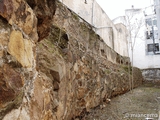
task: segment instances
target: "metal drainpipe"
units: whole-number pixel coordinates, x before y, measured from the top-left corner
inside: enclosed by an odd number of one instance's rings
[[[93,0],[92,5],[92,25],[94,26],[93,20],[94,18],[94,4],[95,0]]]
[[[156,54],[155,51],[155,44],[154,31],[154,27],[152,25],[152,33],[153,45],[153,53]]]

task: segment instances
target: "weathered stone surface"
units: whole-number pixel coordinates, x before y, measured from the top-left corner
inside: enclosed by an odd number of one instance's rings
[[[159,81],[160,79],[160,69],[158,68],[152,68],[150,69],[144,69],[142,70],[142,74],[144,78],[144,80],[149,81],[147,80],[151,81],[153,80],[154,81]]]
[[[15,109],[11,111],[8,115],[9,116],[6,116],[2,119],[5,120],[17,120],[15,119],[23,120],[31,120],[29,115],[27,113],[25,108],[21,108],[21,106],[19,109]]]
[[[5,101],[9,101],[15,99],[13,98],[17,95],[17,91],[18,91],[22,88],[24,83],[22,82],[24,82],[19,74],[13,70],[14,69],[8,66],[9,65],[4,65],[4,67],[0,70],[1,86],[0,84],[1,88],[0,89],[2,94],[1,94],[0,98],[0,102],[1,104],[5,102]]]
[[[6,20],[1,17],[0,18],[0,54],[1,52],[0,59],[0,118],[1,120],[4,116],[6,114],[13,109],[19,107],[22,102],[23,94],[24,79],[23,75],[19,72],[18,65],[7,52],[7,48],[9,40],[10,30],[11,32],[11,26],[9,25],[8,24]]]
[[[4,114],[12,109],[22,102],[22,97],[23,93],[22,92],[22,88],[24,84],[24,80],[22,79],[20,74],[17,72],[11,67],[6,64],[1,68],[0,69],[0,120]]]
[[[2,59],[5,55],[5,48],[7,47],[9,40],[10,29],[9,26],[6,21],[3,21],[3,19],[0,19],[0,66],[4,63],[2,61],[4,60]]]
[[[1,0],[0,3],[1,4],[0,7],[0,15],[4,17],[9,23],[10,24],[11,24],[14,29],[18,29],[23,31],[24,36],[28,38],[28,37],[33,40],[36,41],[38,40],[37,31],[37,19],[34,13],[33,12],[33,11],[25,1],[21,0]]]
[[[24,104],[24,102],[22,102],[23,97],[25,94],[24,98],[29,96],[32,89],[31,88],[29,92],[28,89],[25,89],[29,86],[30,87],[26,81],[34,79],[34,72],[35,74],[34,65],[32,64],[28,64],[28,62],[32,56],[32,60],[34,61],[33,55],[35,51],[32,47],[33,47],[31,41],[35,41],[38,33],[32,34],[36,28],[31,30],[29,27],[31,24],[30,20],[27,20],[27,24],[23,23],[25,18],[23,19],[17,17],[21,17],[22,14],[18,12],[23,12],[23,10],[15,10],[19,8],[19,4],[24,3],[24,6],[28,6],[29,7],[26,3],[19,1],[20,2],[8,0],[10,1],[8,1],[2,0],[0,4],[3,9],[1,7],[0,15],[4,17],[0,17],[0,75],[0,85],[0,119],[2,119],[10,110],[12,116],[22,116],[22,119],[28,117],[24,114],[24,115],[17,115],[20,113],[25,113],[27,111],[23,111],[27,108],[22,108],[18,106],[20,106],[21,103]],[[28,15],[29,15],[27,19],[29,19],[29,17],[35,18],[34,14],[30,15],[29,13]],[[24,67],[31,67],[30,72]],[[14,112],[18,110],[13,110],[17,108],[19,107],[19,112]],[[10,120],[10,115],[6,117]],[[23,51],[27,52],[25,54],[21,54],[25,52]],[[23,66],[19,65],[20,62]],[[18,18],[14,18],[14,14],[16,17]],[[28,10],[27,8],[24,10]],[[34,20],[35,24],[36,20]],[[10,24],[7,23],[10,22]]]
[[[141,70],[139,68],[135,68],[134,66],[133,71],[133,79],[134,79],[133,83],[134,85],[132,86],[137,87],[140,85],[140,83],[141,85],[143,80],[144,82],[144,78],[143,78]],[[142,78],[140,81],[139,78]]]
[[[39,73],[39,74],[35,80],[34,83],[34,88],[33,95],[31,100],[30,117],[30,118],[36,120],[40,119],[45,120],[51,119],[52,120],[54,116],[53,112],[52,111],[54,108],[55,110],[58,105],[58,104],[56,100],[57,99],[53,91],[53,89],[52,80],[44,74],[43,73]]]
[[[27,67],[28,68],[32,67],[33,57],[33,53],[32,46],[33,46],[31,41],[26,39],[23,39],[22,33],[19,31],[12,31],[10,37],[10,39],[8,45],[8,52],[14,57],[21,63],[23,67]]]
[[[105,58],[96,53],[96,51],[93,53],[89,53],[83,54],[83,51],[79,50],[79,46],[78,42],[79,41],[75,42],[75,38],[70,37],[70,39],[66,41],[70,46],[64,49],[59,46],[60,49],[58,49],[57,44],[58,38],[60,38],[59,41],[61,41],[62,37],[58,37],[60,29],[53,25],[52,30],[52,34],[47,38],[40,42],[39,41],[38,48],[37,69],[45,74],[52,80],[53,84],[52,86],[54,91],[57,92],[58,102],[56,112],[54,112],[58,120],[64,119],[67,120],[71,119],[75,116],[80,116],[85,111],[89,111],[93,108],[104,102],[108,102],[109,99],[117,95],[124,93],[130,89],[129,77],[128,70],[128,66],[122,65],[117,65],[112,63]],[[134,85],[136,86],[141,84],[142,80],[141,72],[137,69],[135,69],[135,80]],[[70,57],[70,54],[66,54],[71,51],[72,55],[75,55],[75,57]],[[61,28],[61,35],[66,34]],[[90,46],[86,41],[86,45],[87,43],[89,48]],[[94,38],[93,41],[98,39]],[[74,33],[69,33],[72,34]]]
[[[128,72],[128,66],[120,65],[123,58],[121,55],[118,60],[120,64],[116,64],[117,53],[107,46],[99,36],[93,31],[91,26],[81,19],[76,15],[58,2],[58,8],[54,16],[55,6],[55,0],[39,0],[41,1],[34,0],[2,0],[0,6],[0,15],[4,17],[9,22],[10,27],[3,18],[0,18],[0,79],[0,92],[3,92],[0,97],[1,104],[0,105],[0,119],[9,120],[13,119],[28,120],[69,120],[83,116],[84,113],[89,111],[93,108],[103,103],[107,103],[112,97],[126,92],[130,89],[129,76],[132,77]],[[142,76],[138,69],[135,68],[134,72],[134,87],[138,86],[142,81]],[[39,42],[36,42],[37,38],[37,29],[38,27]],[[30,68],[29,70],[25,68]]]
[[[37,25],[38,29],[37,27],[38,31],[39,41],[48,36],[50,32],[50,28],[52,19],[55,12],[56,8],[55,0],[37,0],[39,1],[35,0],[25,0],[32,8],[34,11],[38,19],[38,27]]]

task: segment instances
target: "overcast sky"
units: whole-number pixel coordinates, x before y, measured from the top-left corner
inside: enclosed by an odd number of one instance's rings
[[[119,16],[123,16],[124,14],[124,10],[126,9],[130,9],[133,4],[134,6],[134,8],[144,8],[150,6],[152,2],[152,0],[96,0],[98,4],[99,4],[109,17],[111,20]]]

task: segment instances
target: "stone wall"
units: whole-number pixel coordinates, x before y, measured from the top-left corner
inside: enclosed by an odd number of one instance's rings
[[[122,28],[121,33],[110,19],[108,16],[95,0],[87,0],[87,3],[85,3],[85,0],[58,0],[60,1],[70,9],[73,11],[82,18],[95,28],[94,30],[104,41],[107,45],[119,54],[123,56],[127,56],[128,58],[128,52],[127,47],[128,49],[128,44],[127,40],[128,32],[127,33],[125,28],[124,30],[122,26]],[[119,43],[123,42],[124,43],[123,45],[119,44]]]
[[[142,72],[142,74],[144,78],[144,80],[148,80],[146,81],[150,80],[155,81],[159,81],[160,79],[160,69],[156,68],[151,68],[153,69],[145,69],[141,70]]]
[[[8,0],[2,0],[0,3],[0,79],[0,119],[7,120],[14,120],[18,119],[23,120],[70,120],[77,117],[81,118],[85,112],[89,112],[93,108],[102,104],[106,104],[112,97],[126,92],[130,90],[130,85],[129,76],[132,77],[128,72],[129,68],[131,71],[131,66],[126,66],[127,62],[127,58],[121,56],[109,47],[108,47],[100,36],[96,34],[90,25],[80,18],[74,13],[60,3],[52,0],[40,0],[37,4],[36,0]],[[134,68],[134,87],[136,87],[142,83],[142,75],[139,69]]]

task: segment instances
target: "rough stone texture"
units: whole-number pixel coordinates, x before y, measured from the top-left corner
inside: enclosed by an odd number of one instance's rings
[[[23,67],[28,67],[28,68],[32,67],[33,56],[32,43],[30,40],[24,39],[23,38],[22,33],[19,31],[12,31],[10,35],[10,40],[8,44],[8,52],[13,56],[21,63]]]
[[[29,108],[26,104],[31,95],[32,89],[33,80],[36,78],[37,73],[35,67],[35,43],[38,39],[37,32],[37,19],[31,8],[29,6],[25,1],[18,0],[11,1],[13,0],[1,0],[0,3],[0,16],[1,14],[0,21],[0,119],[2,119],[5,115],[11,111],[12,114],[13,112],[13,120],[16,119],[16,114],[20,119],[22,116],[22,119],[27,118],[27,114],[28,114],[27,108]],[[10,119],[10,115],[5,119]],[[20,113],[22,114],[24,115],[20,115]]]
[[[24,69],[26,68],[22,68],[21,64],[16,60],[14,56],[10,55],[8,52],[8,47],[10,36],[10,34],[12,30],[12,28],[4,18],[0,17],[0,119],[1,119],[9,112],[14,109],[17,109],[22,103],[24,93],[25,95],[24,88],[25,84],[27,79],[29,79],[29,77],[27,77],[28,72],[26,71],[29,71]],[[17,52],[19,50],[16,45]],[[32,75],[29,76],[32,77]]]
[[[38,33],[39,41],[48,36],[50,32],[50,28],[52,19],[55,12],[56,8],[55,0],[37,0],[39,1],[35,0],[24,0],[30,5],[34,11],[36,15],[38,20],[38,24],[37,29]]]
[[[140,69],[135,67],[133,69],[133,79],[134,79],[133,83],[134,85],[132,86],[137,87],[141,84],[142,84],[142,82],[144,79],[142,75],[142,73]]]
[[[33,85],[34,87],[33,95],[31,101],[30,106],[31,104],[30,109],[30,118],[36,120],[40,119],[43,120],[54,120],[56,117],[55,118],[53,110],[58,106],[58,101],[56,101],[57,96],[54,96],[53,88],[52,84],[53,84],[51,79],[44,74],[43,73],[39,73],[38,77],[35,80]]]
[[[128,70],[128,66],[124,65],[117,65],[112,63],[100,54],[90,52],[84,53],[87,51],[82,51],[79,46],[78,41],[75,41],[75,38],[71,37],[68,39],[66,39],[67,45],[61,43],[66,43],[64,37],[66,35],[65,31],[55,26],[52,26],[52,33],[50,36],[43,40],[38,44],[37,63],[37,70],[43,73],[48,77],[48,81],[52,81],[53,96],[57,96],[56,103],[52,104],[53,109],[55,107],[55,115],[58,120],[64,119],[67,120],[74,119],[75,116],[81,116],[83,112],[88,112],[93,108],[103,103],[104,102],[108,102],[109,99],[117,95],[124,93],[130,89],[130,86]],[[134,82],[133,84],[135,88],[142,83],[142,75],[140,70],[134,67]],[[95,36],[92,41],[98,40]],[[60,38],[55,36],[58,36],[61,30]],[[74,35],[74,33],[71,33],[70,36]],[[59,41],[64,41],[57,43],[59,38]],[[70,47],[63,47],[68,46]],[[86,44],[87,46],[87,41]],[[89,46],[90,48],[90,43]],[[51,100],[51,95],[50,98]]]
[[[50,4],[56,2],[49,0],[40,0],[40,2],[25,0],[27,1],[19,0],[2,0],[0,6],[0,15],[2,16],[0,19],[0,90],[0,119],[7,120],[70,120],[83,115],[85,111],[89,112],[93,108],[103,103],[103,102],[107,103],[109,99],[115,96],[126,92],[130,89],[129,76],[132,75],[127,73],[129,68],[125,65],[128,61],[127,59],[119,55],[105,44],[101,38],[93,31],[91,26],[81,19],[71,11],[59,3],[57,3],[57,10],[53,19],[53,15],[55,8]],[[136,68],[134,68],[134,87],[135,87],[141,84],[142,80],[141,72]],[[37,18],[39,21],[42,16],[42,24],[37,23]],[[37,42],[37,32],[39,32],[39,42]],[[21,18],[24,13],[26,17]],[[49,21],[45,20],[49,17]],[[25,20],[29,19],[28,22]]]
[[[144,80],[148,80],[159,81],[160,79],[160,69],[153,68],[151,69],[144,69],[142,70],[142,74],[144,78]]]
[[[80,18],[74,12],[70,12],[67,8],[62,6],[61,4],[57,4],[57,9],[53,20],[53,24],[56,26],[58,26],[65,31],[67,31],[68,37],[73,37],[76,40],[73,42],[78,42],[79,46],[79,49],[85,53],[89,52],[93,52],[93,54],[101,54],[103,58],[104,57],[108,59],[108,60],[114,62],[114,63],[127,64],[129,63],[129,59],[127,57],[123,57],[117,53],[106,44],[105,43],[100,37],[99,35],[95,34],[94,29],[93,27]],[[61,34],[60,32],[59,30],[59,34]],[[94,40],[97,39],[98,41]],[[59,35],[55,36],[58,37],[58,36]],[[75,34],[72,34],[73,33]],[[70,35],[71,33],[71,36]]]
[[[4,65],[2,65],[4,66],[0,68],[0,94],[1,92],[0,99],[0,119],[2,119],[2,116],[6,114],[5,113],[12,109],[17,105],[21,103],[22,99],[22,94],[23,96],[22,89],[24,83],[23,79],[22,79],[20,74],[17,72],[11,67],[6,64]]]
[[[1,4],[0,7],[0,15],[4,17],[9,23],[10,24],[12,25],[13,29],[18,29],[22,31],[24,36],[27,38],[29,38],[35,41],[38,39],[37,32],[37,19],[34,13],[33,12],[33,11],[27,3],[26,5],[26,2],[22,0],[1,0],[0,3]]]

